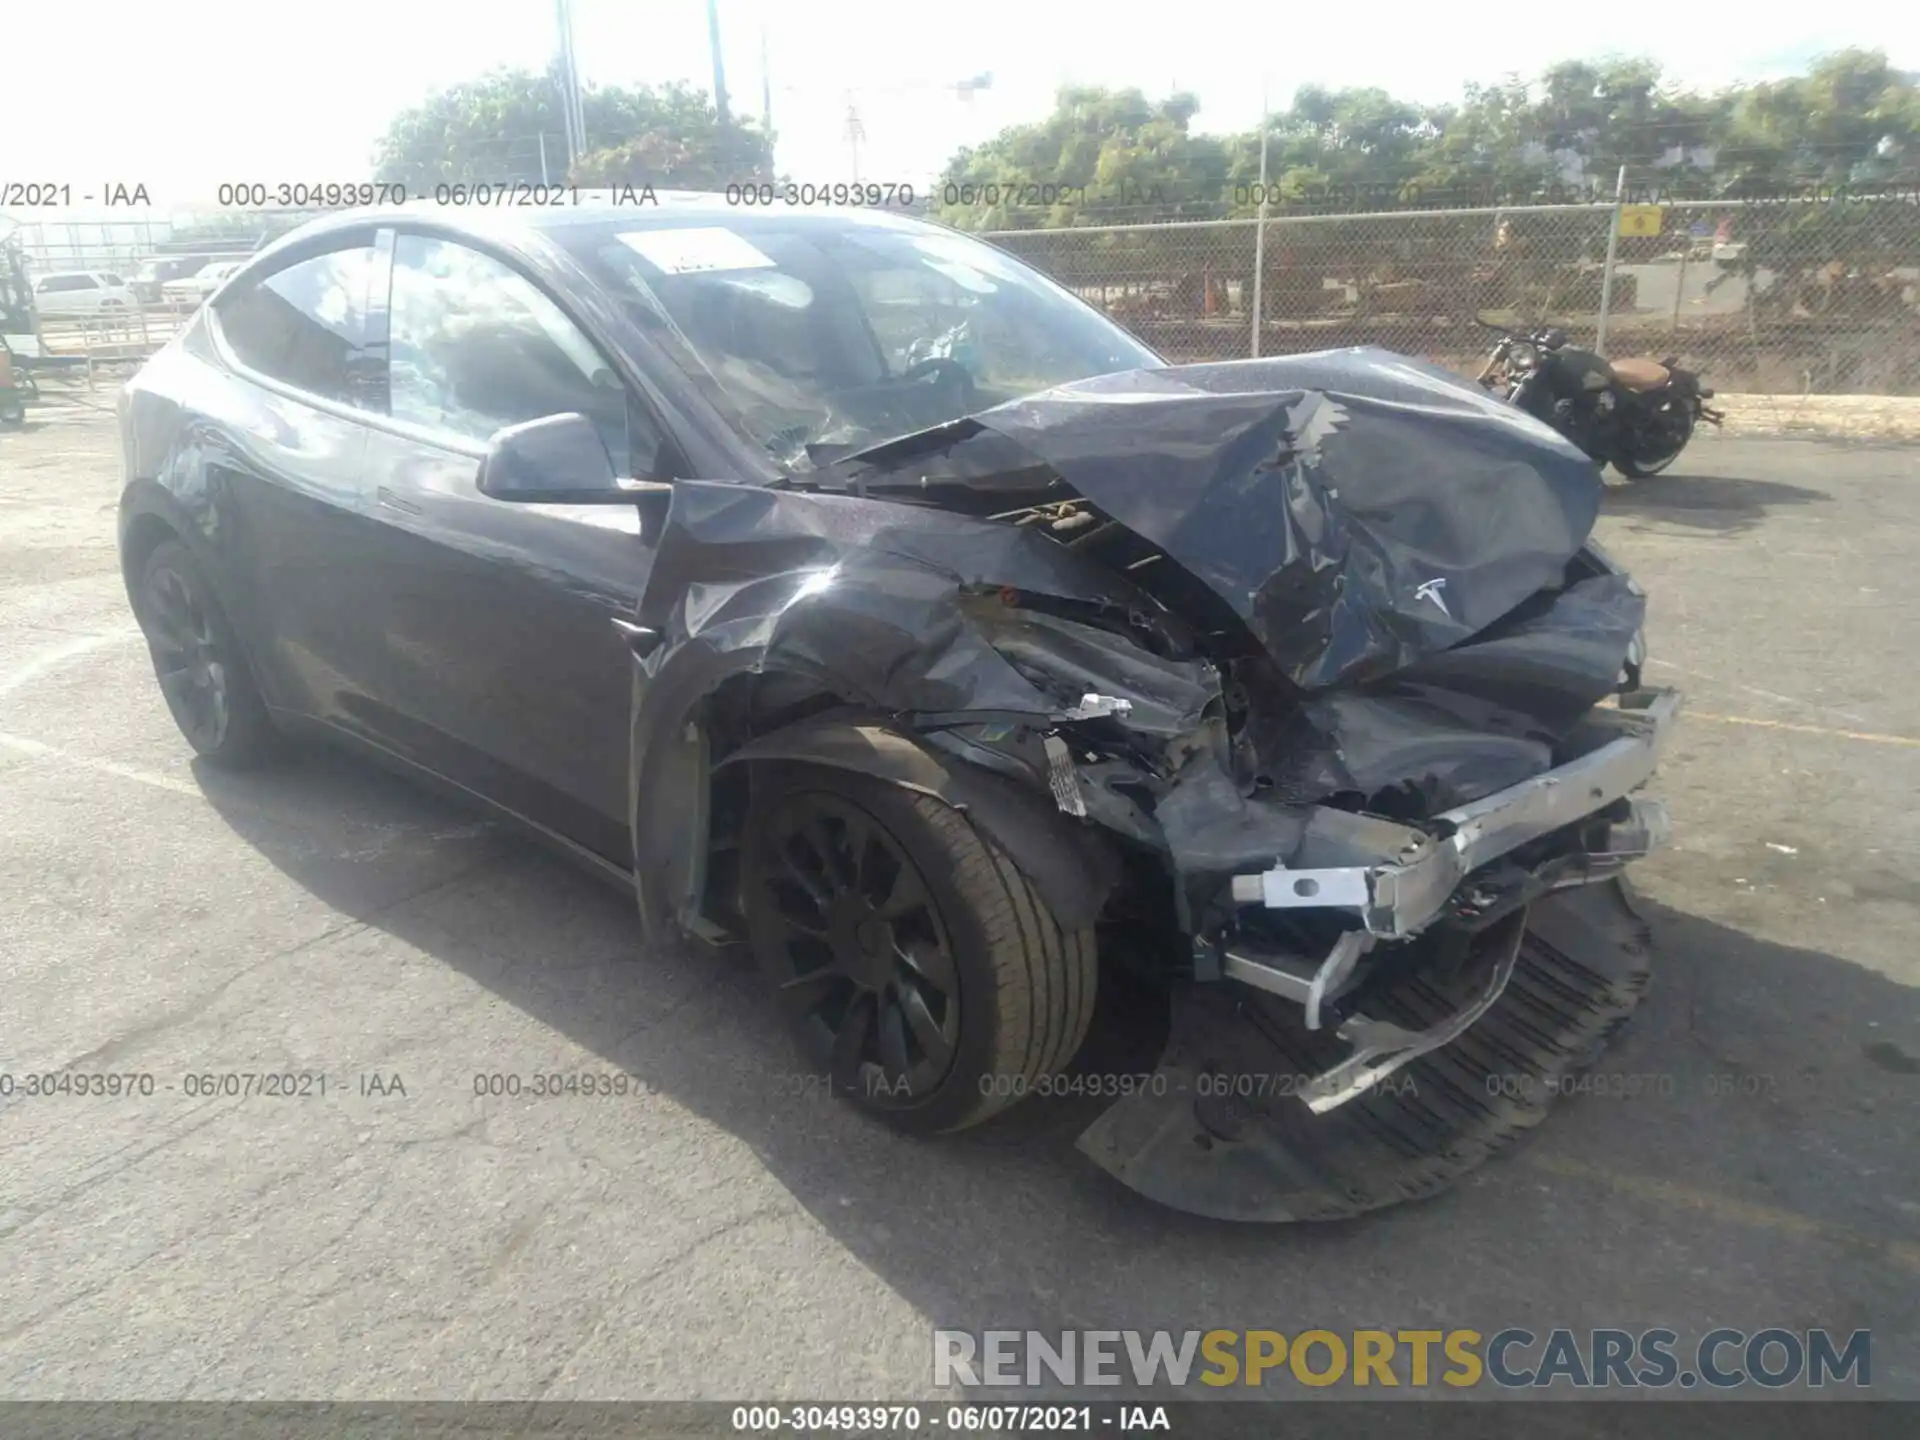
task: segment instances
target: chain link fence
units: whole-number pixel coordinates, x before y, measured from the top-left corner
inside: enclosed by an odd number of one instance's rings
[[[1920,205],[1909,197],[1805,203],[1699,202],[1623,207],[1612,203],[1272,216],[1265,219],[987,232],[985,237],[1027,260],[1125,324],[1174,361],[1215,360],[1365,344],[1416,355],[1467,375],[1476,372],[1492,339],[1476,320],[1521,328],[1553,323],[1575,342],[1616,355],[1674,356],[1724,393],[1920,395]]]
[[[1052,275],[1179,362],[1371,344],[1423,357],[1466,375],[1476,371],[1492,339],[1475,319],[1521,328],[1550,322],[1612,355],[1675,356],[1723,393],[1920,396],[1920,203],[1911,197],[1807,202],[1702,201],[1626,207],[1605,203],[1271,215],[1267,220],[1209,220],[986,232],[986,237]],[[133,281],[146,261],[229,260],[305,217],[298,212],[248,211],[217,217],[236,233],[219,238],[142,219],[56,229],[29,223],[15,236],[35,276],[66,268],[116,272]],[[141,291],[146,331],[138,351],[160,343],[178,319],[155,283]],[[56,351],[94,337],[48,335]]]

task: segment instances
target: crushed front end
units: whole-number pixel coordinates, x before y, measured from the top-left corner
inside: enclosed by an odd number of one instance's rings
[[[1132,372],[1069,385],[853,456],[788,492],[678,499],[660,550],[661,594],[685,597],[654,617],[669,641],[649,662],[655,735],[710,733],[684,720],[730,674],[773,678],[818,743],[734,717],[720,724],[734,758],[840,750],[877,764],[876,735],[920,758],[885,760],[902,782],[956,794],[959,777],[991,774],[1118,859],[1077,901],[1158,940],[1138,959],[1168,999],[1171,1031],[1158,1073],[1083,1134],[1080,1149],[1124,1182],[1164,1204],[1230,1219],[1330,1218],[1433,1192],[1520,1132],[1631,1009],[1647,981],[1647,943],[1617,877],[1665,837],[1665,811],[1643,795],[1679,697],[1642,686],[1644,596],[1590,539],[1600,493],[1587,459],[1548,429],[1430,367],[1379,351],[1358,351]],[[675,872],[674,831],[660,828],[655,913],[711,887]],[[975,819],[1032,842],[1032,817],[983,805]],[[821,724],[859,727],[859,743],[818,741]]]

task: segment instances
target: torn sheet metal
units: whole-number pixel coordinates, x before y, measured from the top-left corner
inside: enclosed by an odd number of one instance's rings
[[[739,652],[755,669],[766,667],[807,678],[850,703],[893,712],[1003,712],[1043,719],[1061,716],[1091,690],[1132,699],[1134,725],[1191,728],[1217,683],[1200,659],[1163,665],[1139,646],[1087,624],[1010,614],[1023,596],[1042,597],[1124,622],[1131,612],[1156,608],[1127,584],[1036,531],[875,500],[720,484],[677,484],[642,603],[641,620],[667,637],[645,668],[656,675],[690,645],[714,653]],[[1017,637],[1051,625],[1060,662],[1057,683],[1049,684],[1043,665],[1026,663]],[[996,648],[989,631],[1006,630],[1008,654]],[[1124,687],[1129,674],[1149,688],[1140,694]]]
[[[1458,644],[1490,626],[1560,576],[1594,524],[1601,489],[1590,461],[1554,431],[1436,368],[1380,349],[1359,348],[1298,356],[1120,372],[1058,387],[850,457],[821,475],[821,484],[908,496],[957,485],[996,492],[1073,492],[1163,552],[1248,628],[1292,683],[1309,692],[1383,676]]]
[[[650,933],[668,933],[698,907],[701,862],[687,835],[703,833],[706,763],[695,739],[705,703],[736,676],[763,676],[797,697],[824,697],[922,732],[978,766],[1025,781],[1044,797],[1060,782],[1063,809],[1147,845],[1159,843],[1157,826],[1112,780],[1139,780],[1157,753],[1176,752],[1219,701],[1219,677],[1178,620],[1132,586],[1038,531],[886,501],[715,483],[681,482],[662,524],[639,620],[662,639],[637,665],[631,803],[641,913]],[[1082,770],[1069,755],[1065,775],[1043,748],[1044,733],[1063,725],[1102,731],[1122,757]],[[1097,717],[1083,711],[1089,694],[1105,700]]]
[[[1625,575],[1603,574],[1536,595],[1482,634],[1375,682],[1303,697],[1296,705],[1260,707],[1238,736],[1236,763],[1241,773],[1258,776],[1278,799],[1315,800],[1342,794],[1361,798],[1374,812],[1405,819],[1422,818],[1506,787],[1552,767],[1556,742],[1590,708],[1619,687],[1622,665],[1644,620],[1645,598]]]

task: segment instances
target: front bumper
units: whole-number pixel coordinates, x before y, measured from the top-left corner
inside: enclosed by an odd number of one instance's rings
[[[1474,872],[1534,840],[1575,823],[1629,797],[1651,778],[1682,701],[1677,690],[1648,688],[1621,696],[1617,708],[1597,710],[1584,722],[1591,747],[1560,766],[1484,798],[1437,815],[1421,830],[1406,830],[1406,843],[1391,863],[1315,869],[1279,868],[1233,877],[1233,898],[1237,903],[1275,909],[1333,908],[1357,911],[1366,934],[1384,941],[1412,938],[1441,915],[1456,892]],[[1629,800],[1633,818],[1615,826],[1605,857],[1624,862],[1663,843],[1666,831],[1664,808],[1652,800]]]
[[[1315,1115],[1348,1104],[1409,1063],[1454,1041],[1499,1002],[1511,977],[1520,933],[1509,944],[1480,947],[1468,983],[1423,1024],[1412,1026],[1343,1007],[1339,1002],[1361,980],[1361,960],[1376,943],[1410,941],[1444,915],[1484,925],[1488,916],[1521,907],[1527,899],[1605,879],[1666,841],[1669,829],[1663,804],[1634,794],[1652,775],[1682,699],[1673,689],[1639,689],[1621,696],[1617,707],[1592,712],[1569,744],[1574,757],[1538,776],[1435,817],[1424,830],[1388,827],[1398,837],[1398,855],[1375,863],[1312,869],[1283,867],[1233,878],[1233,899],[1241,905],[1274,910],[1348,910],[1361,924],[1343,933],[1324,957],[1306,957],[1235,940],[1218,949],[1219,975],[1300,1006],[1307,1032],[1331,1031],[1349,1052],[1302,1077],[1297,1095]],[[1574,829],[1567,842],[1515,855],[1533,841]]]
[[[1636,1006],[1651,975],[1650,936],[1619,879],[1560,890],[1480,932],[1475,960],[1455,984],[1444,974],[1424,973],[1388,1012],[1408,1020],[1440,1009],[1438,986],[1454,1004],[1474,993],[1493,968],[1518,977],[1459,1043],[1436,1050],[1410,1072],[1328,1113],[1301,1101],[1309,1078],[1338,1046],[1300,1030],[1283,1001],[1244,986],[1196,983],[1174,989],[1166,1050],[1149,1081],[1099,1115],[1077,1142],[1083,1154],[1126,1186],[1164,1205],[1225,1219],[1270,1222],[1337,1219],[1437,1193],[1470,1172],[1538,1121],[1574,1074]]]

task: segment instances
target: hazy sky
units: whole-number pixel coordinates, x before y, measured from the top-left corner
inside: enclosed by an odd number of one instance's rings
[[[845,119],[849,89],[865,123],[861,178],[924,184],[955,148],[1044,113],[1062,82],[1139,86],[1155,96],[1177,86],[1199,94],[1201,129],[1243,129],[1257,122],[1264,88],[1280,105],[1298,84],[1377,85],[1414,100],[1454,99],[1464,81],[1535,74],[1553,61],[1608,50],[1653,56],[1684,82],[1711,85],[1790,73],[1813,55],[1852,44],[1883,47],[1900,66],[1920,69],[1920,6],[1607,5],[1545,12],[1391,0],[1301,7],[1264,0],[1173,0],[1172,4],[975,0],[939,5],[897,0],[721,0],[727,84],[738,110],[760,112],[762,29],[767,37],[780,168],[806,182],[849,179]],[[4,95],[15,122],[0,133],[0,181],[51,180],[90,190],[103,181],[145,182],[161,207],[209,200],[221,181],[318,182],[366,178],[374,141],[393,112],[435,88],[501,66],[541,67],[554,49],[553,0],[176,0],[126,4],[29,4],[6,18]],[[711,82],[705,0],[574,0],[577,49],[590,82]],[[964,103],[946,86],[984,70],[994,87]]]

